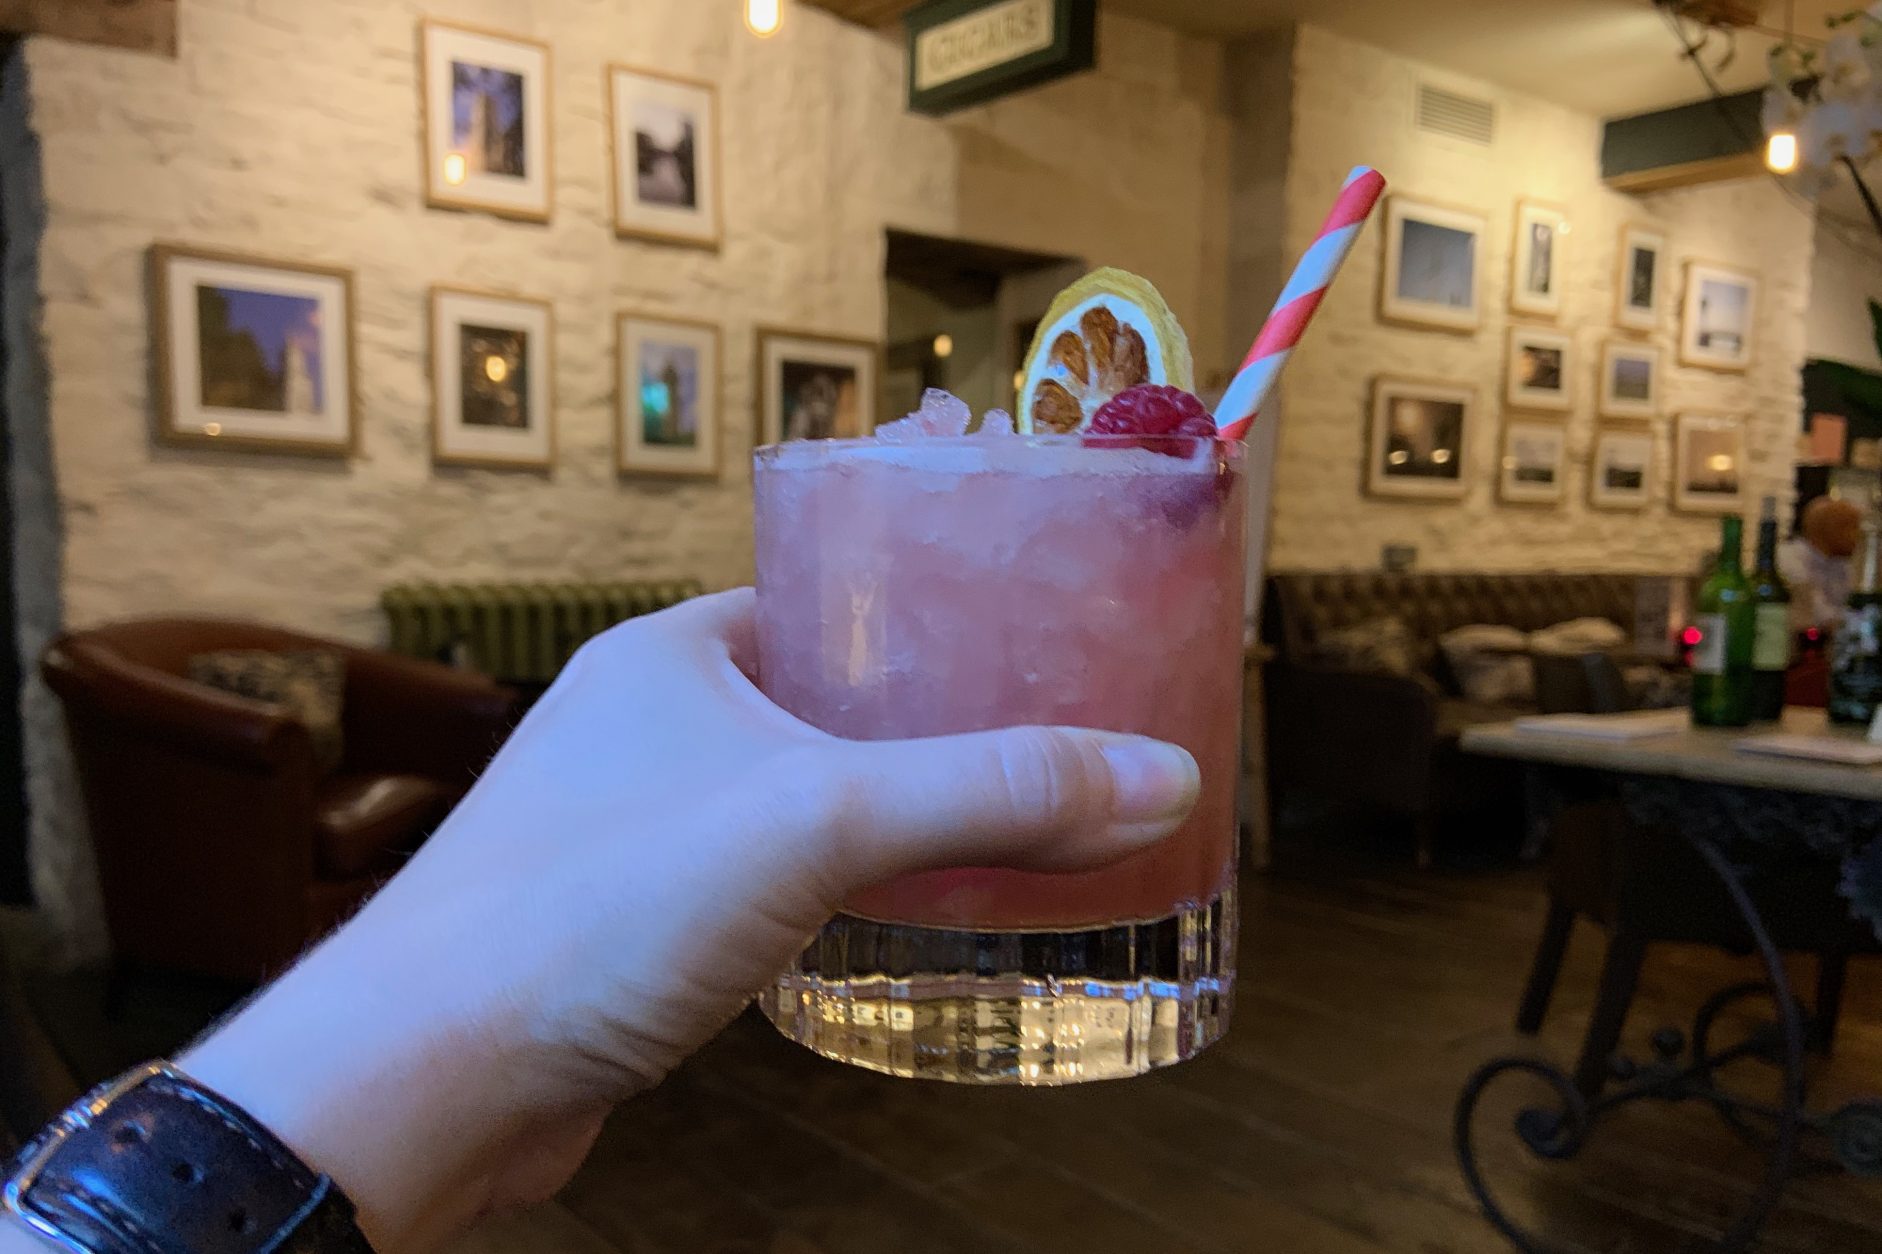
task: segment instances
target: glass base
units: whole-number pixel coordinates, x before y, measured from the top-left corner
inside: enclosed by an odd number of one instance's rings
[[[843,914],[832,920],[760,1002],[768,1018],[790,1038],[829,1058],[898,1076],[978,1084],[1060,1085],[1132,1076],[1195,1056],[1226,1032],[1232,1008],[1237,914],[1232,887],[1207,905],[1159,920],[1072,932],[980,932],[889,924]]]

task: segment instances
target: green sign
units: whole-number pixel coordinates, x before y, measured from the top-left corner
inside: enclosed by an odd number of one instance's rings
[[[916,112],[939,116],[1094,67],[1096,59],[1096,0],[932,0],[907,14],[909,108]]]

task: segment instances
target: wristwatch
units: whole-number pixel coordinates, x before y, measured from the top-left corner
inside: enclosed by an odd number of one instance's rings
[[[371,1247],[357,1226],[354,1205],[331,1179],[302,1163],[283,1143],[229,1100],[199,1084],[166,1061],[142,1066],[88,1093],[36,1137],[10,1163],[3,1194],[5,1208],[40,1235],[77,1254],[371,1254]]]

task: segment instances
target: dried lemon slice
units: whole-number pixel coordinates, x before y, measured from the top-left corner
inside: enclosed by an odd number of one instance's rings
[[[1187,337],[1156,288],[1145,279],[1117,268],[1098,268],[1056,296],[1040,324],[1027,358],[1016,418],[1018,433],[1068,433],[1082,430],[1104,403],[1119,393],[1139,384],[1163,384],[1193,391],[1193,365]]]

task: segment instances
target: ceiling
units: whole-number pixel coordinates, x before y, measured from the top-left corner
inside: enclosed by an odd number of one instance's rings
[[[1244,34],[1299,20],[1467,75],[1520,89],[1600,117],[1623,116],[1702,98],[1707,89],[1650,0],[1100,0],[1106,6],[1202,35],[1225,36]],[[1718,76],[1727,91],[1759,86],[1766,78],[1765,55],[1774,41],[1772,36],[1741,30],[1733,64]],[[1821,36],[1824,16],[1856,7],[1853,0],[1794,0],[1795,30]],[[1763,0],[1762,23],[1777,32],[1785,27],[1787,0]],[[1708,60],[1715,64],[1727,43],[1717,39]]]
[[[1650,0],[1100,0],[1102,6],[1204,36],[1230,37],[1303,21],[1466,75],[1520,89],[1600,117],[1624,116],[1700,99],[1708,90]],[[1762,6],[1761,25],[1773,32],[1784,30],[1790,8],[1799,34],[1821,36],[1824,16],[1854,8],[1859,0],[1738,0]],[[1761,85],[1774,35],[1746,29],[1737,33],[1734,62],[1716,74],[1725,90],[1738,91]],[[850,19],[874,25],[890,24],[915,5],[909,0],[807,0]],[[1707,50],[1707,64],[1716,65],[1731,42],[1719,36]]]

